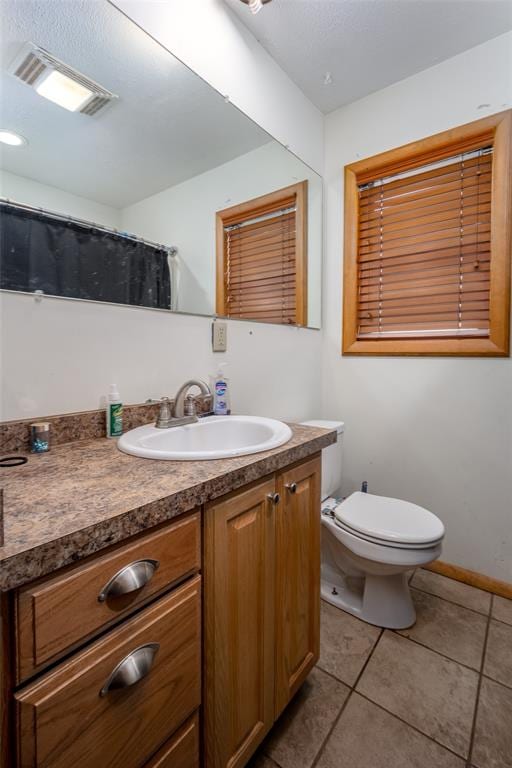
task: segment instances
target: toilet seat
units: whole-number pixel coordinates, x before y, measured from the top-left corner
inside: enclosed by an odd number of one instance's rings
[[[336,524],[350,534],[369,542],[383,546],[404,549],[427,549],[433,547],[443,539],[445,531],[443,523],[434,514],[419,506],[402,500],[359,492],[355,492],[333,509]]]

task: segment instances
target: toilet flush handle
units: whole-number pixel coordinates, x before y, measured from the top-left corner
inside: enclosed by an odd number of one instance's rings
[[[285,485],[285,486],[291,494],[295,494],[297,490],[297,483],[293,482],[291,483]]]

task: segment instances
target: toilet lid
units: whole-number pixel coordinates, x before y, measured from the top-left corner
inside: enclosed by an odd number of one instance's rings
[[[427,510],[417,505],[402,500],[359,492],[355,492],[335,508],[335,519],[353,531],[371,539],[390,543],[420,545],[438,542],[443,538],[445,530],[443,524],[439,518]]]

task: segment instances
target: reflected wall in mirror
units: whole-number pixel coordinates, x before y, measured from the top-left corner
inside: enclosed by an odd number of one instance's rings
[[[1,55],[2,125],[27,140],[19,146],[1,145],[1,157],[2,289],[128,304],[206,315],[218,315],[320,327],[322,182],[318,175],[232,105],[105,0],[75,0],[71,13],[67,0],[20,2],[4,0]],[[81,90],[62,87],[64,78],[78,79]]]

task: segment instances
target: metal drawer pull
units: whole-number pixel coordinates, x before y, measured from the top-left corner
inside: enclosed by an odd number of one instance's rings
[[[295,494],[297,490],[297,483],[293,482],[291,483],[285,485],[285,486],[291,494]]]
[[[150,581],[159,565],[159,561],[151,559],[143,559],[134,562],[126,566],[119,571],[107,582],[98,596],[99,602],[104,602],[110,597],[117,597],[140,589]]]
[[[277,505],[280,501],[280,495],[277,493],[269,493],[268,495],[267,493],[267,497],[271,502],[272,504]]]
[[[151,669],[156,654],[160,647],[160,643],[148,643],[137,648],[125,657],[113,670],[100,692],[100,696],[104,697],[112,690],[127,688],[135,684],[147,676]]]

